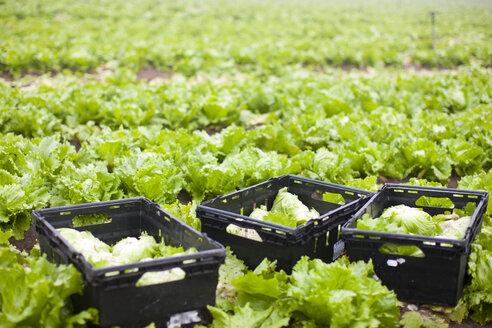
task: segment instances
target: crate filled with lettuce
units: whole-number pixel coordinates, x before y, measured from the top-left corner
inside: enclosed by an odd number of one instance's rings
[[[144,198],[132,198],[120,200],[34,210],[32,216],[42,253],[46,254],[48,259],[56,263],[73,264],[80,273],[84,282],[83,295],[73,296],[74,307],[78,309],[95,308],[99,311],[100,325],[104,327],[117,326],[125,327],[144,326],[152,323],[164,327],[169,320],[181,316],[189,321],[205,322],[210,319],[206,306],[215,304],[215,292],[218,280],[218,271],[225,258],[225,250],[223,246],[185,224],[165,211],[158,205]]]
[[[342,228],[341,235],[347,253],[351,261],[372,260],[376,274],[386,286],[395,291],[399,299],[407,302],[453,306],[459,301],[464,283],[468,256],[470,252],[471,243],[480,230],[488,202],[488,193],[484,191],[473,191],[445,188],[412,186],[396,184],[385,184]]]
[[[292,175],[286,175],[273,178],[259,184],[245,188],[236,192],[205,201],[197,206],[196,215],[201,221],[202,231],[215,240],[230,247],[250,268],[254,268],[266,257],[272,261],[277,261],[277,268],[290,272],[295,263],[304,255],[314,258],[319,258],[330,263],[343,251],[343,245],[339,243],[339,229],[346,220],[359,209],[372,192]]]

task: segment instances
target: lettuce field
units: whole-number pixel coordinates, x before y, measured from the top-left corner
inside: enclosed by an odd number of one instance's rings
[[[0,4],[0,327],[81,327],[97,322],[97,310],[73,311],[69,296],[82,291],[82,279],[73,266],[55,266],[41,256],[31,224],[31,210],[142,196],[151,200],[199,231],[201,227],[194,211],[198,203],[281,175],[292,174],[373,191],[386,182],[492,191],[492,2],[477,0],[294,1],[224,0],[199,1],[131,0],[24,0],[2,0]],[[374,278],[372,263],[351,262],[344,256],[332,264],[303,257],[290,274],[275,270],[275,264],[265,261],[256,268],[247,268],[229,251],[220,273],[216,305],[208,308],[214,321],[206,327],[459,327],[482,327],[492,323],[492,202],[483,220],[482,230],[471,247],[463,296],[455,308],[408,304],[397,301],[395,294]]]

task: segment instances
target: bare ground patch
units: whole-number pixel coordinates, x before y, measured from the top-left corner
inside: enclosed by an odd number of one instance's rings
[[[170,71],[162,71],[155,68],[144,68],[137,73],[137,80],[145,80],[150,82],[151,81],[155,79],[161,79],[165,81],[169,81],[172,79],[173,73]]]

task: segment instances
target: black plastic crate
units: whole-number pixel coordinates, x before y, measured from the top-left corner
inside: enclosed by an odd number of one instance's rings
[[[319,258],[327,262],[333,261],[343,249],[343,245],[339,241],[339,232],[341,225],[347,221],[350,215],[354,214],[373,193],[363,190],[291,175],[278,176],[264,182],[215,199],[202,202],[196,209],[197,216],[201,221],[202,231],[208,234],[211,238],[231,247],[237,256],[243,260],[250,268],[254,268],[266,257],[272,260],[277,260],[277,268],[290,272],[294,264],[304,255],[314,258]],[[295,228],[285,226],[265,221],[253,219],[248,216],[255,208],[264,205],[270,210],[278,191],[286,186],[289,192],[295,194],[308,208],[314,208],[320,213],[320,217]],[[251,239],[229,233],[226,229],[231,224],[244,228],[254,230],[261,241]],[[321,200],[325,192],[338,194],[343,197],[345,204],[341,205]]]
[[[211,320],[205,306],[214,304],[219,267],[225,258],[225,250],[223,246],[185,224],[165,211],[158,205],[144,198],[132,198],[128,199],[36,210],[32,214],[41,250],[52,262],[68,264],[73,263],[82,276],[85,284],[83,295],[74,295],[73,301],[76,311],[92,307],[99,309],[100,326],[142,327],[154,321],[157,326],[165,326],[167,321],[176,317],[176,314],[195,310],[199,312],[199,319],[206,321]],[[72,219],[79,215],[88,215],[96,213],[109,216],[111,222],[77,227],[81,231],[88,230],[96,237],[110,245],[126,237],[138,237],[144,231],[159,241],[162,237],[167,244],[186,248],[195,247],[198,253],[181,255],[101,268],[95,268],[63,238],[56,229],[64,227],[73,227]],[[170,270],[178,267],[185,272],[185,278],[181,280],[146,286],[136,287],[136,283],[145,272]]]
[[[387,287],[394,290],[400,300],[421,304],[431,304],[451,306],[455,306],[461,297],[471,243],[481,228],[483,218],[488,202],[488,193],[484,191],[473,191],[443,188],[413,186],[394,184],[386,184],[342,227],[341,236],[345,243],[345,248],[351,261],[372,259],[376,274]],[[385,208],[401,204],[422,209],[431,215],[441,214],[453,209],[428,206],[422,206],[419,200],[422,196],[433,198],[447,198],[454,204],[454,208],[463,208],[470,202],[476,204],[476,209],[472,216],[464,238],[459,240],[453,239],[361,230],[357,230],[357,220],[367,213],[373,218],[379,217]],[[405,245],[417,247],[424,253],[424,257],[407,256],[383,253],[378,250],[385,244]]]

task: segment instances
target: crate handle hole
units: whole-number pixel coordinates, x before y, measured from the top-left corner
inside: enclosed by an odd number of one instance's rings
[[[238,236],[244,238],[260,242],[264,242],[263,241],[261,237],[255,229],[244,228],[233,224],[229,224],[226,228],[226,232],[230,234]]]
[[[432,207],[445,208],[449,208],[451,209],[455,207],[454,203],[448,198],[446,197],[437,197],[425,196],[421,196],[415,201],[415,205],[419,206]]]
[[[379,248],[379,252],[383,254],[400,255],[404,256],[408,256],[420,258],[425,257],[425,255],[419,247],[412,245],[398,245],[390,243],[385,243]]]
[[[84,214],[80,214],[73,217],[72,222],[73,227],[77,227],[90,225],[103,224],[107,224],[112,222],[112,219],[110,215],[109,215],[105,212],[96,212],[98,213]]]
[[[336,204],[343,205],[346,203],[345,200],[342,195],[337,193],[325,192],[322,197],[322,200],[328,202]]]
[[[175,267],[170,269],[159,271],[153,271],[145,272],[136,283],[136,287],[142,287],[161,284],[166,283],[183,280],[187,276],[184,270],[178,267]]]

